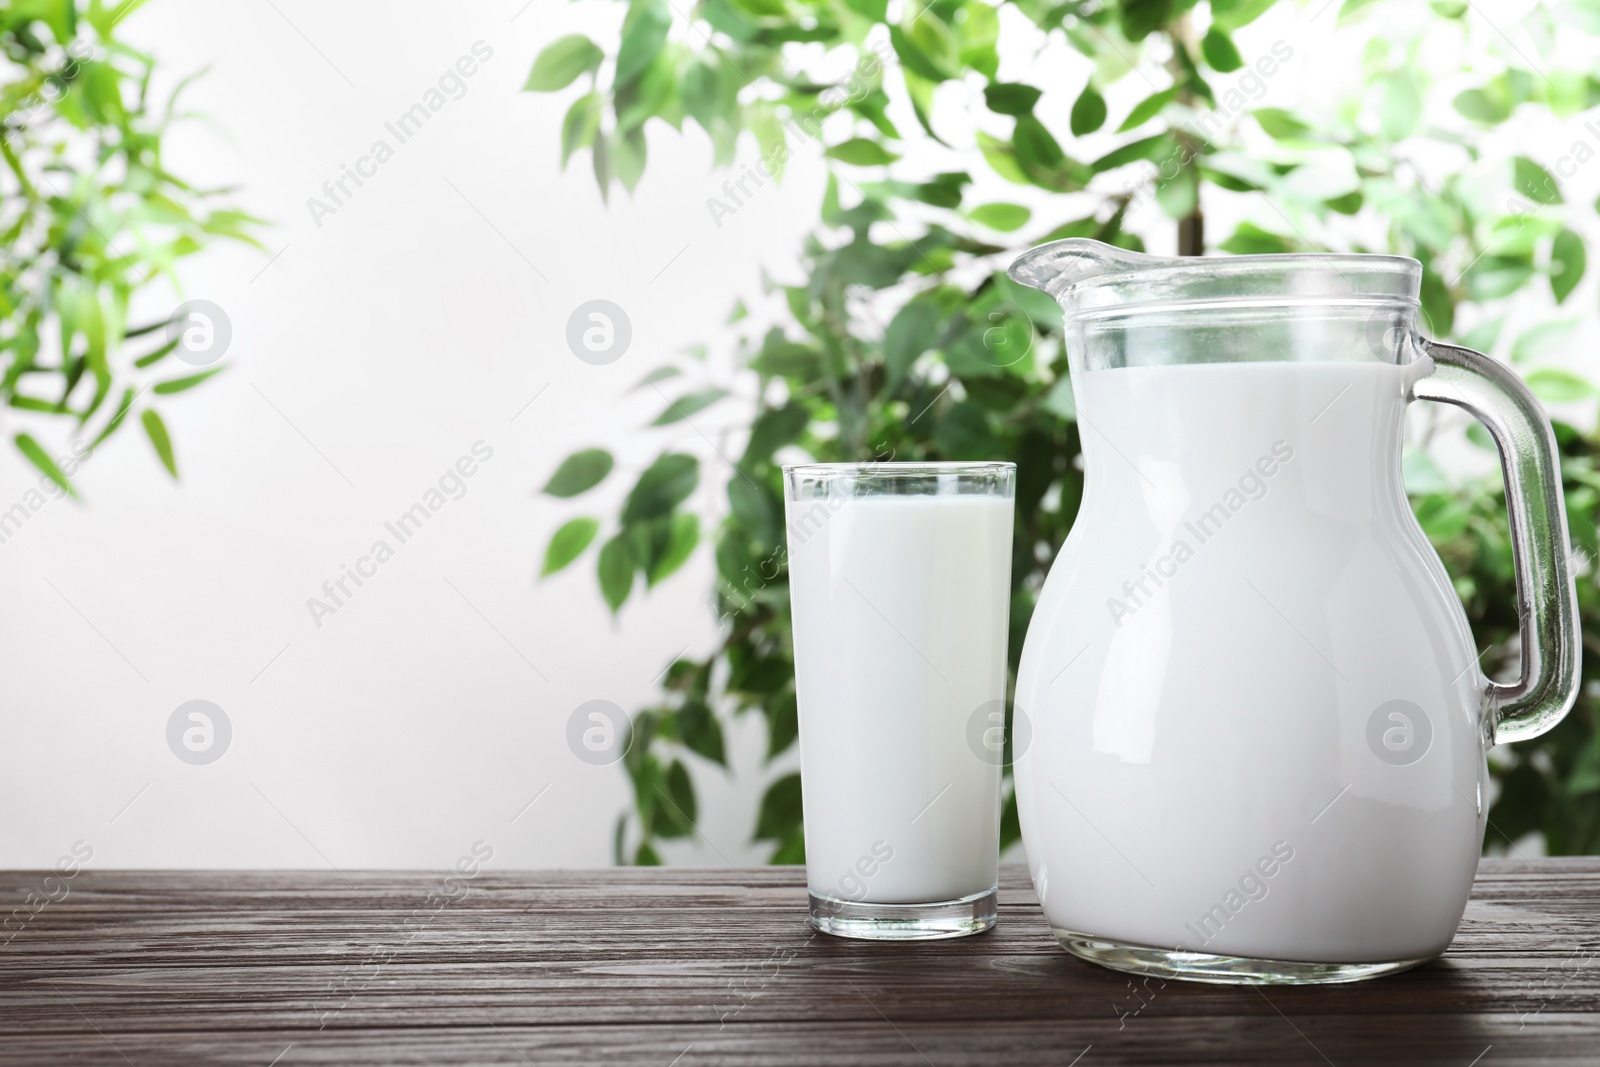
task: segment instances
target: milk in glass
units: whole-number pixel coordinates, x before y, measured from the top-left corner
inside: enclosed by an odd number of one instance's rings
[[[893,494],[837,495],[788,502],[789,565],[793,614],[808,878],[812,894],[835,900],[890,904],[952,901],[993,890],[997,882],[1001,760],[972,737],[996,738],[1004,704],[1013,500],[1008,496]]]

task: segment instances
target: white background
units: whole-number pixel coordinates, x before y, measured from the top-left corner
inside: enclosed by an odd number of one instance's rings
[[[135,320],[161,319],[182,299],[205,298],[224,308],[234,329],[226,374],[161,406],[176,440],[182,482],[170,482],[135,426],[98,451],[76,476],[85,503],[52,502],[0,549],[0,866],[48,866],[80,838],[94,845],[94,866],[445,866],[483,838],[500,866],[606,865],[614,822],[629,800],[623,772],[580,763],[565,744],[567,716],[591,698],[643,707],[672,656],[713,646],[709,551],[613,619],[595,592],[592,549],[572,570],[540,583],[536,570],[551,531],[576,513],[611,518],[636,474],[668,446],[703,457],[702,503],[718,510],[738,401],[666,430],[643,430],[665,401],[634,383],[672,353],[709,341],[708,380],[721,380],[732,356],[728,312],[739,297],[770,319],[760,272],[798,279],[795,253],[820,201],[822,170],[813,147],[799,148],[785,177],[716,226],[704,203],[722,187],[703,134],[651,128],[649,169],[637,193],[603,205],[584,154],[560,172],[558,124],[575,90],[547,96],[518,91],[540,46],[578,28],[611,45],[624,5],[513,0],[480,4],[158,0],[123,24],[122,36],[158,55],[165,81],[210,66],[186,102],[211,121],[180,126],[168,146],[171,169],[202,183],[239,185],[238,201],[271,221],[265,253],[222,247],[185,265],[182,293],[154,285]],[[677,861],[759,863],[767,850],[747,841],[762,781],[763,726],[751,715],[733,733],[734,774],[697,762],[704,837],[668,852]],[[495,456],[347,605],[317,627],[305,603],[368,547],[478,440]],[[480,39],[494,57],[335,214],[313,221],[306,202],[369,148]],[[1240,36],[1247,60],[1284,36],[1299,56],[1261,102],[1292,106],[1303,85],[1325,100],[1330,80],[1353,75],[1355,45],[1335,54],[1324,32],[1286,12]],[[565,347],[567,316],[597,297],[622,305],[634,327],[630,351],[610,367],[588,366]],[[181,763],[166,746],[167,717],[192,698],[221,705],[234,727],[229,752],[209,767]],[[1007,52],[1003,75],[1047,85],[1043,113],[1060,129],[1087,67],[1057,43]],[[536,493],[564,454],[591,444],[611,448],[620,465],[593,500],[557,502]],[[20,499],[35,477],[9,449],[0,449],[0,510]],[[959,86],[940,100],[959,126],[981,89]],[[987,177],[989,199],[1046,200]],[[1579,134],[1573,129],[1519,132],[1554,148]],[[64,454],[72,440],[54,426],[51,449]],[[1594,304],[1590,281],[1573,301]]]
[[[715,186],[707,147],[665,136],[638,196],[603,205],[585,158],[561,175],[557,132],[567,98],[519,92],[537,50],[559,32],[551,13],[614,35],[618,5],[517,4],[331,4],[159,0],[121,26],[125,38],[155,50],[169,79],[209,65],[187,102],[211,121],[179,126],[168,163],[199,183],[240,185],[239,201],[271,222],[266,253],[223,247],[187,264],[182,297],[212,300],[232,318],[231,368],[212,383],[161,404],[176,443],[182,481],[173,484],[134,425],[97,452],[76,477],[86,503],[51,502],[0,548],[0,811],[0,865],[45,866],[82,838],[106,866],[444,866],[484,838],[501,866],[609,864],[611,831],[629,796],[621,767],[588,767],[565,744],[566,717],[591,698],[642,707],[669,658],[711,646],[708,552],[613,620],[595,590],[593,550],[567,573],[537,582],[544,545],[558,523],[582,511],[613,519],[627,485],[664,447],[710,452],[692,428],[638,434],[665,402],[628,389],[665,355],[717,335],[739,292],[760,297],[759,268],[791,256],[821,187],[800,177],[716,229],[702,205]],[[335,615],[316,627],[305,602],[367,548],[454,463],[481,439],[495,457]],[[335,214],[314,223],[305,203],[386,130],[480,39],[495,51],[451,101]],[[580,363],[563,340],[570,311],[596,297],[624,306],[635,331],[628,354],[608,367]],[[182,764],[166,746],[167,717],[191,698],[218,703],[234,726],[230,751],[209,767]],[[725,775],[701,774],[707,838],[690,851],[709,862],[758,862],[765,849],[748,847],[751,802],[718,803]],[[598,443],[616,451],[620,465],[593,501],[558,502],[535,493],[569,450]],[[8,447],[0,455],[0,508],[20,499],[34,477]],[[758,788],[762,727],[751,718],[736,748],[752,760],[744,792]],[[160,285],[135,320],[165,317],[181,297]],[[71,441],[51,427],[59,454]]]

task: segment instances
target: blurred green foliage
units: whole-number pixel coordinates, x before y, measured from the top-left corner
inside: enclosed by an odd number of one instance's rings
[[[1181,254],[1335,250],[1396,252],[1422,261],[1426,332],[1510,358],[1545,401],[1593,405],[1595,386],[1554,359],[1576,316],[1550,315],[1513,338],[1505,328],[1513,303],[1532,294],[1560,306],[1578,289],[1589,259],[1563,185],[1596,151],[1577,127],[1543,159],[1482,154],[1496,129],[1544,113],[1565,121],[1600,104],[1595,71],[1558,68],[1556,38],[1600,33],[1600,2],[1580,0],[1537,5],[1514,29],[1534,42],[1535,60],[1464,2],[1434,0],[1427,6],[1395,0],[1284,2],[1323,35],[1361,34],[1361,91],[1296,112],[1256,105],[1294,51],[1284,40],[1243,49],[1235,40],[1277,0],[912,0],[891,10],[885,0],[704,0],[675,9],[665,0],[629,0],[618,40],[562,37],[539,54],[526,88],[552,93],[579,84],[561,131],[563,161],[588,149],[600,188],[635,187],[647,164],[646,126],[702,127],[720,165],[732,165],[741,136],[751,134],[762,160],[754,172],[777,176],[797,146],[820,141],[829,176],[817,226],[804,243],[804,281],[780,288],[788,317],[748,336],[739,353],[745,394],[761,398],[744,449],[725,478],[727,507],[710,514],[721,642],[709,656],[672,664],[660,703],[638,712],[626,764],[636,803],[616,828],[617,860],[659,863],[658,843],[695,832],[694,759],[725,766],[724,724],[752,711],[766,718],[769,762],[796,742],[796,716],[777,451],[793,445],[821,461],[1011,459],[1019,466],[1010,645],[1013,671],[1038,588],[1080,502],[1079,440],[1055,305],[1000,273],[1019,249],[1057,237],[1086,236],[1139,250],[1129,210],[1153,201],[1174,227]],[[1589,656],[1583,694],[1566,723],[1542,739],[1491,756],[1500,791],[1491,816],[1490,849],[1540,830],[1551,852],[1600,852],[1600,744],[1594,699],[1600,628],[1594,569],[1600,490],[1596,436],[1558,424]],[[1515,581],[1498,479],[1452,485],[1422,449],[1407,456],[1418,519],[1450,568],[1492,675],[1516,669]],[[687,504],[701,473],[695,456],[667,453],[641,474],[617,520],[573,518],[550,541],[545,573],[570,565],[599,537],[598,581],[613,610],[681,565],[702,535],[702,516]],[[999,80],[999,44],[1004,28],[1063,40],[1086,58],[1087,81],[1064,86],[1060,66],[1040,63],[1037,85]],[[797,775],[771,780],[751,831],[781,863],[804,859]],[[977,161],[1005,181],[1049,193],[1050,217],[1019,203],[968,201]],[[587,491],[610,474],[611,456],[598,448],[570,457],[545,490],[563,498]],[[983,108],[967,134],[940,128],[938,97],[982,88]],[[727,395],[721,388],[679,398],[655,421],[668,424]],[[1219,239],[1206,231],[1206,208],[1251,216]],[[1072,103],[1066,123],[1040,116],[1040,98],[1065,93]],[[743,175],[714,196],[731,214],[752,191]],[[1086,157],[1081,138],[1115,128],[1114,146]],[[1427,46],[1461,58],[1453,70],[1419,63]],[[1125,82],[1140,100],[1119,114],[1106,101]],[[813,76],[819,52],[821,44],[845,75]],[[681,372],[681,360],[645,379],[658,390]],[[1019,833],[1008,788],[1004,838]],[[1441,82],[1469,85],[1442,97]]]
[[[163,465],[176,477],[177,464],[165,424],[148,399],[187,391],[222,368],[172,370],[162,362],[177,345],[165,336],[166,319],[130,324],[128,314],[135,294],[163,276],[176,289],[175,264],[218,238],[255,242],[249,232],[259,221],[224,203],[230,190],[201,190],[166,169],[161,139],[180,114],[175,110],[183,82],[164,101],[151,98],[156,59],[118,39],[117,25],[144,0],[3,0],[0,4],[0,44],[5,60],[0,102],[0,398],[13,426],[65,422],[89,436],[91,449],[125,424],[133,412]],[[24,456],[68,493],[71,482],[29,431],[16,430],[12,439]]]

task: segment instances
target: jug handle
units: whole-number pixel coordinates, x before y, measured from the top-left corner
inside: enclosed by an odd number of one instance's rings
[[[1483,423],[1496,444],[1502,468],[1515,567],[1521,646],[1521,676],[1511,684],[1488,682],[1485,692],[1485,726],[1496,745],[1540,736],[1562,720],[1575,701],[1581,681],[1578,612],[1558,451],[1551,423],[1537,400],[1510,368],[1476,351],[1421,339],[1421,347],[1435,363],[1435,372],[1414,382],[1411,397],[1458,405]]]

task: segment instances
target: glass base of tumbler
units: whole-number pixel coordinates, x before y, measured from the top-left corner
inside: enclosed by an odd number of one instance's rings
[[[985,932],[995,925],[997,918],[997,888],[945,902],[900,904],[849,901],[810,893],[810,923],[818,931],[840,937],[874,940],[926,940],[962,937]]]
[[[1053,931],[1062,947],[1079,958],[1117,971],[1161,978],[1221,984],[1310,985],[1348,983],[1376,978],[1404,971],[1433,959],[1433,955],[1407,959],[1366,963],[1324,963],[1276,960],[1163,949],[1112,940],[1058,928]]]

